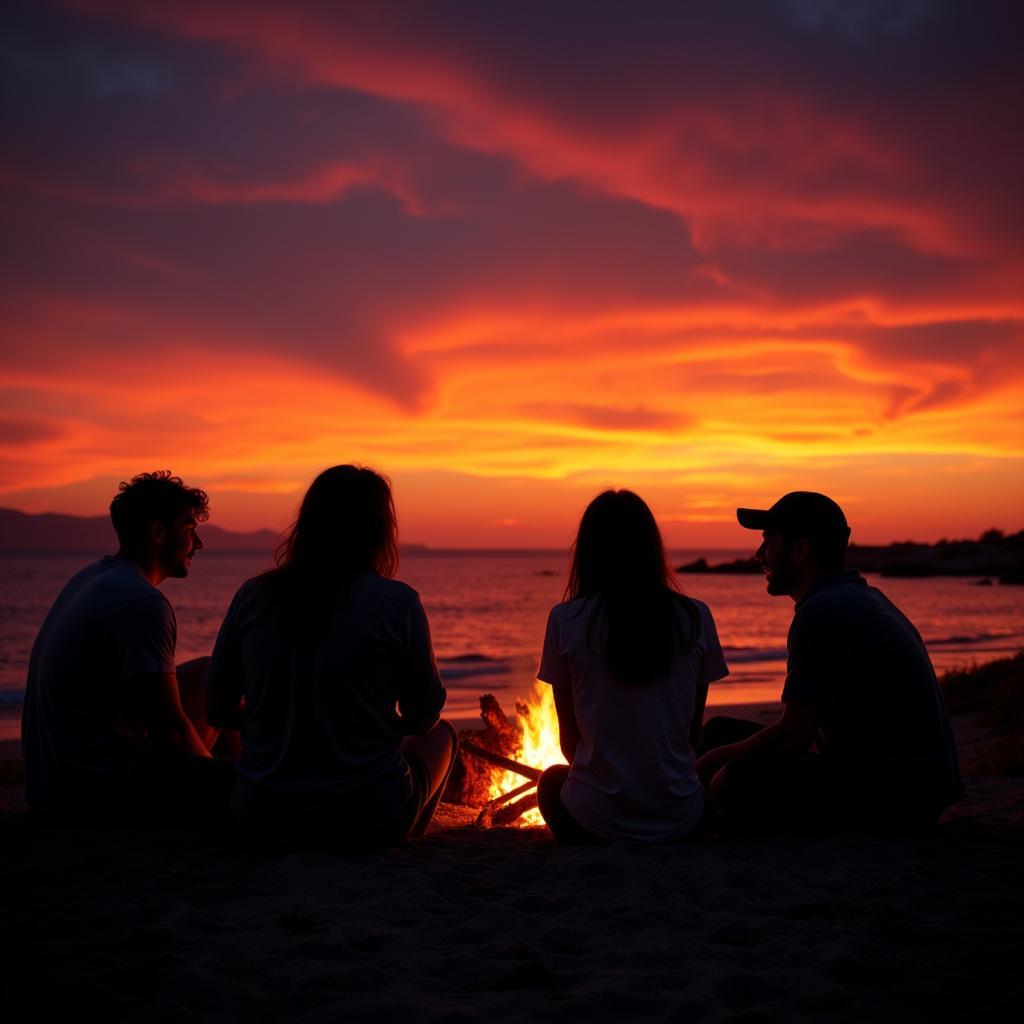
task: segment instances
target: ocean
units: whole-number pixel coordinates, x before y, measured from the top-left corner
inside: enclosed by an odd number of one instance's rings
[[[568,565],[567,555],[558,553],[453,553],[417,552],[404,555],[398,576],[419,591],[430,620],[435,651],[449,694],[446,715],[463,723],[477,717],[481,693],[494,693],[509,714],[532,687],[549,607],[561,599]],[[1024,587],[979,585],[977,578],[883,579],[869,577],[904,610],[922,633],[938,671],[981,663],[1024,648]],[[684,575],[679,578],[685,592],[708,603],[715,618],[732,675],[712,686],[708,705],[727,705],[777,700],[785,670],[785,640],[793,609],[790,599],[769,597],[760,576]],[[3,733],[16,734],[30,648],[44,615],[64,582],[90,559],[86,555],[0,557],[0,703]],[[239,584],[269,566],[266,556],[202,554],[197,557],[187,580],[168,580],[162,585],[177,610],[179,661],[210,652],[225,610]],[[705,557],[713,564],[749,554],[735,551],[673,551],[673,565]]]

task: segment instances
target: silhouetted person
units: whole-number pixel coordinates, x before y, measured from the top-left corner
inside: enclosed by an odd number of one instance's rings
[[[208,658],[175,667],[176,623],[174,609],[157,587],[167,577],[186,577],[193,557],[203,546],[195,528],[208,517],[208,495],[164,471],[138,475],[122,484],[109,509],[120,546],[118,552],[83,569],[65,585],[45,619],[31,652],[22,724],[27,799],[33,810],[50,817],[114,820],[229,819],[227,798],[231,782],[231,764],[211,759],[209,747],[218,734],[203,720],[202,677]]]
[[[328,468],[313,481],[278,558],[278,568],[246,582],[234,597],[217,639],[208,680],[208,716],[220,725],[240,724],[242,747],[232,805],[238,821],[260,834],[299,841],[364,845],[393,842],[426,830],[456,755],[457,733],[438,717],[446,698],[433,654],[427,619],[416,591],[392,578],[398,562],[396,518],[388,481],[369,469],[345,465]]]
[[[704,819],[705,796],[695,769],[695,755],[709,683],[728,674],[712,616],[707,606],[676,591],[659,530],[648,506],[634,492],[604,491],[587,506],[579,525],[565,601],[551,609],[538,676],[553,687],[562,751],[570,765],[549,767],[537,787],[541,814],[561,843],[594,844],[620,839],[659,843],[693,835]]]
[[[767,510],[737,509],[740,525],[762,532],[763,540],[755,555],[766,573],[768,594],[793,598],[795,611],[787,642],[788,658],[781,719],[766,728],[741,720],[717,718],[706,723],[698,768],[725,823],[741,828],[868,829],[916,828],[934,823],[943,809],[963,795],[954,740],[930,658],[916,628],[880,590],[869,586],[859,572],[843,569],[850,530],[840,506],[822,494],[792,491]]]

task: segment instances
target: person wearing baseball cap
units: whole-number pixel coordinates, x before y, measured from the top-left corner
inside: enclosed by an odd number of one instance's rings
[[[879,590],[845,564],[850,528],[839,504],[816,491],[789,492],[767,509],[737,508],[738,524],[763,535],[755,556],[764,571],[769,595],[791,597],[796,607],[787,640],[787,673],[781,696],[782,716],[771,726],[718,716],[705,724],[697,768],[723,824],[742,829],[796,828],[823,832],[839,829],[898,830],[933,825],[944,808],[964,796],[954,739],[932,664],[920,634],[906,616]]]

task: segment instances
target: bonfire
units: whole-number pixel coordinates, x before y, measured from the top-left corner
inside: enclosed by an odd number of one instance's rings
[[[460,770],[454,775],[445,799],[462,804],[481,807],[476,823],[483,828],[506,825],[525,827],[543,824],[537,805],[536,783],[544,769],[552,765],[566,763],[559,747],[558,725],[551,687],[536,681],[527,701],[516,701],[514,718],[508,718],[495,697],[489,693],[480,698],[483,730],[463,732],[460,737]]]

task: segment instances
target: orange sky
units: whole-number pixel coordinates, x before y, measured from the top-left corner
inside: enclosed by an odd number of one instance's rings
[[[233,529],[285,526],[306,483],[326,464],[369,463],[393,477],[404,539],[442,546],[559,546],[567,543],[584,503],[603,486],[631,486],[650,501],[673,547],[747,546],[732,511],[796,488],[824,490],[845,505],[857,540],[933,539],[1024,527],[1024,269],[1020,188],[1024,167],[1016,112],[1023,78],[1004,4],[788,2],[718,7],[700,17],[671,5],[643,20],[595,4],[525,5],[237,4],[83,2],[15,5],[3,31],[5,88],[21,100],[5,117],[2,216],[8,251],[0,291],[0,506],[98,515],[124,476],[167,466],[210,492],[215,523]]]

